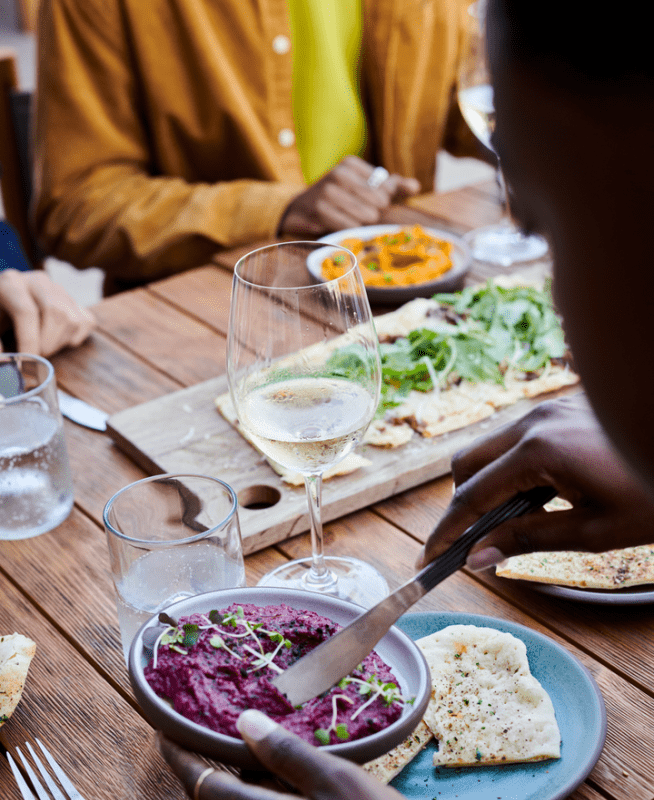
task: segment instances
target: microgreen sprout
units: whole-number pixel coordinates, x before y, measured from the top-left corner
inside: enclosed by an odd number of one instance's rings
[[[318,729],[313,733],[321,744],[329,744],[332,729],[340,740],[345,740],[349,738],[349,734],[346,723],[337,723],[338,711],[338,700],[340,699],[350,704],[354,702],[348,695],[336,694],[332,696],[332,717],[330,725],[327,729]]]
[[[349,683],[359,684],[359,693],[364,696],[369,696],[366,702],[356,710],[350,719],[353,720],[367,707],[380,697],[386,706],[390,706],[393,703],[398,702],[404,704],[411,702],[402,697],[396,684],[391,682],[385,683],[373,675],[367,681],[347,675],[339,684],[339,688],[345,688]]]
[[[216,649],[223,649],[227,651],[230,655],[239,660],[243,660],[242,657],[229,648],[225,643],[223,638],[219,635],[215,635],[209,640],[209,644]]]

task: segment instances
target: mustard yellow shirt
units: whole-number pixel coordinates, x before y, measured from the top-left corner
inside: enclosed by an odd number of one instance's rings
[[[335,166],[347,155],[363,155],[366,141],[366,121],[359,90],[359,70],[362,30],[362,0],[288,0],[289,4],[293,61],[293,108],[296,138],[303,174],[307,183],[311,184]]]
[[[48,252],[80,268],[97,265],[124,282],[140,282],[208,263],[219,248],[246,245],[273,238],[289,201],[306,188],[295,133],[292,98],[292,50],[288,0],[40,0],[33,217],[38,236]],[[459,115],[453,93],[463,18],[469,0],[363,0],[360,85],[368,128],[366,159],[397,173],[418,178],[425,192],[432,190],[437,149],[446,146],[456,152],[474,152],[474,138]]]

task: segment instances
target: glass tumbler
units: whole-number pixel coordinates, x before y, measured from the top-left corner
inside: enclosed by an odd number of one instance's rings
[[[140,626],[152,616],[176,601],[214,590],[245,586],[245,574],[236,495],[229,485],[215,477],[187,474],[162,474],[135,482],[118,491],[106,504],[103,516],[109,551],[123,650],[127,662],[131,643]]]
[[[54,368],[50,362],[37,355],[14,353],[0,353],[0,540],[18,540],[36,536],[53,529],[67,518],[73,505],[73,491],[62,418],[58,406]]]

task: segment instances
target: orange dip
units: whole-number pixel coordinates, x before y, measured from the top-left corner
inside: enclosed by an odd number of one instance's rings
[[[403,286],[428,282],[437,279],[452,267],[451,252],[452,246],[450,242],[428,235],[419,224],[394,232],[385,234],[366,240],[352,238],[343,240],[339,244],[355,253],[366,286],[382,287]],[[338,255],[333,258],[324,259],[322,266],[322,276],[329,281],[343,275],[343,266],[338,263],[339,259]]]

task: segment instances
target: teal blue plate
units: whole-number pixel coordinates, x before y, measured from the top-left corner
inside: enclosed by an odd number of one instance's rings
[[[390,784],[410,800],[438,800],[442,798],[504,800],[560,800],[567,797],[590,773],[600,756],[606,737],[606,710],[600,690],[588,670],[570,653],[551,639],[519,624],[485,616],[450,612],[406,614],[396,625],[415,640],[453,624],[467,624],[489,627],[512,634],[525,643],[531,672],[548,693],[552,701],[561,734],[561,759],[527,764],[449,769],[433,767],[432,757],[436,746],[432,741]]]

